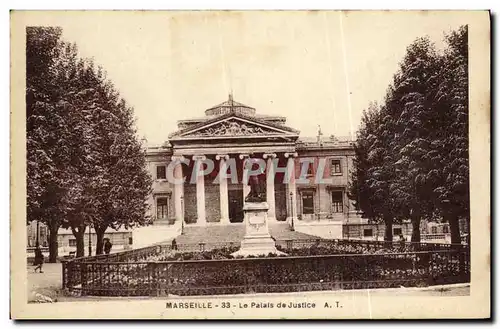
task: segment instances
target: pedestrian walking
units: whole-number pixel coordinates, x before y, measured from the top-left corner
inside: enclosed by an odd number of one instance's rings
[[[42,273],[43,273],[42,267],[43,267],[44,260],[44,256],[39,245],[36,246],[35,252],[34,265],[36,266],[34,270],[35,274],[39,268],[41,274]]]

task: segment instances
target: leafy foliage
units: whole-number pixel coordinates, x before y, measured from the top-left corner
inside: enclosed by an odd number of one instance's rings
[[[407,52],[389,87],[383,106],[371,105],[363,116],[356,147],[356,166],[349,190],[352,199],[359,200],[355,205],[367,217],[374,220],[384,219],[387,224],[392,224],[392,220],[410,219],[413,227],[412,241],[420,242],[420,224],[422,217],[431,220],[441,217],[450,223],[453,243],[460,243],[460,233],[458,229],[458,217],[469,219],[468,142],[468,80],[467,27],[463,26],[446,37],[447,47],[443,54],[438,53],[428,38],[418,38],[407,48]]]
[[[61,39],[62,29],[49,27],[28,27],[27,32],[27,86],[26,99],[27,123],[28,221],[39,220],[47,224],[53,238],[50,258],[57,259],[57,231],[59,227],[71,228],[77,240],[77,256],[83,256],[83,235],[89,224],[96,230],[98,237],[98,252],[105,229],[110,228],[117,229],[122,226],[129,227],[146,224],[146,199],[151,189],[151,180],[146,168],[144,151],[136,133],[133,111],[106,76],[102,68],[96,68],[92,59],[79,59],[76,45],[65,42]]]

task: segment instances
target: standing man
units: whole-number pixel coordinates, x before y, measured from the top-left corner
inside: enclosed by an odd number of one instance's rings
[[[105,241],[104,246],[104,250],[105,254],[109,255],[110,252],[112,247],[112,244],[108,238],[106,238]]]

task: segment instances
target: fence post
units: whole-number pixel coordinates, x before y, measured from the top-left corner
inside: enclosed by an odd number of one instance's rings
[[[65,260],[63,260],[61,261],[62,267],[62,289],[64,290],[66,288],[67,272],[67,265]]]
[[[461,279],[461,283],[466,282],[467,280],[466,272],[465,267],[465,250],[457,250],[459,261],[459,271]]]
[[[168,263],[166,266],[166,280],[165,291],[167,297],[170,293],[171,283],[170,277],[171,278],[173,264]]]
[[[425,255],[427,262],[426,270],[427,268],[427,284],[428,286],[432,285],[434,280],[432,276],[432,263],[433,259],[431,252],[428,250],[426,250],[424,255]]]
[[[81,262],[80,263],[80,272],[81,290],[81,295],[84,296],[85,294],[85,289],[87,285],[86,282],[86,267],[85,263]]]
[[[149,296],[158,296],[158,291],[159,291],[158,287],[158,283],[159,281],[156,274],[156,262],[148,262],[147,266],[149,283]]]
[[[159,273],[159,267],[157,262],[154,262],[152,267],[153,273],[153,280],[156,280],[156,285],[155,283],[156,291],[156,296],[159,297],[161,296],[161,287],[162,289],[161,281],[161,277]]]

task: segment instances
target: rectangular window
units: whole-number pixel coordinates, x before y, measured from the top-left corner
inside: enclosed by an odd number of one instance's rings
[[[402,229],[400,228],[394,228],[393,231],[393,235],[401,235],[402,233]]]
[[[335,213],[342,213],[343,211],[343,192],[341,191],[332,191],[332,212]]]
[[[431,229],[431,233],[433,234],[437,234],[437,227],[436,226],[432,226]]]
[[[364,229],[363,235],[365,236],[363,237],[372,237],[373,235],[373,229]]]
[[[156,167],[156,178],[159,179],[166,179],[166,166],[161,165]]]
[[[76,247],[76,239],[69,239],[69,246],[72,247]]]
[[[444,225],[443,228],[443,233],[449,233],[449,229],[448,225]]]
[[[168,216],[168,198],[162,197],[161,198],[157,198],[156,202],[157,214],[157,219],[166,219]]]
[[[331,160],[331,175],[337,175],[342,173],[341,165],[341,161],[339,160]]]
[[[131,245],[133,244],[133,239],[134,238],[130,237],[128,239],[128,244]]]
[[[311,191],[306,191],[302,193],[302,200],[303,210],[303,214],[314,214],[314,203],[313,192]]]

